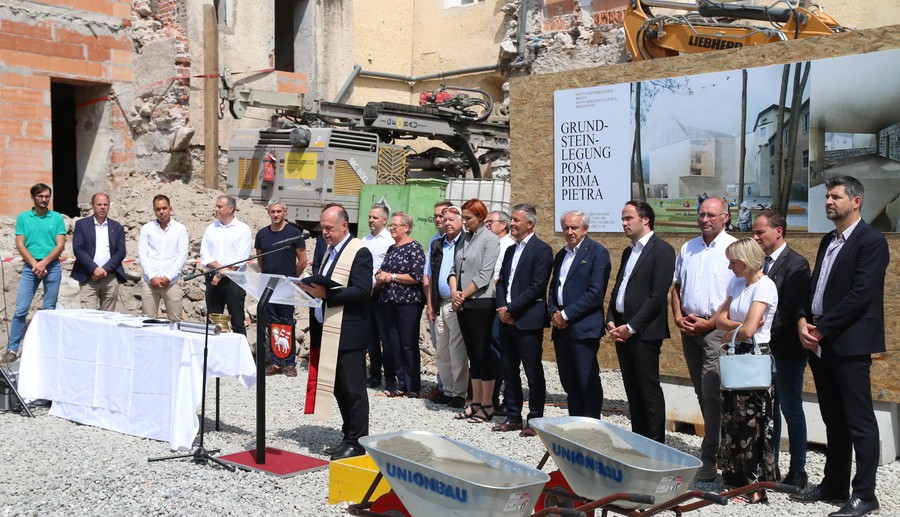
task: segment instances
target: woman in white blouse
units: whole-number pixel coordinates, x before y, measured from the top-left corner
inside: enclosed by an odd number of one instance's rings
[[[719,465],[722,470],[724,485],[741,486],[761,481],[776,481],[776,469],[774,451],[770,445],[773,428],[773,390],[770,385],[768,389],[752,390],[722,390],[721,444],[719,454]],[[729,266],[735,276],[728,289],[728,296],[716,315],[717,328],[727,331],[722,340],[723,348],[734,339],[736,354],[751,353],[754,338],[763,353],[769,354],[770,329],[778,303],[777,286],[761,270],[765,256],[759,245],[751,238],[744,238],[730,244],[726,249]],[[764,490],[750,493],[745,502],[755,503],[767,500]]]

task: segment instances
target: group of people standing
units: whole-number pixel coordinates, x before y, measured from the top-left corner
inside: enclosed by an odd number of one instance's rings
[[[871,397],[871,354],[885,351],[883,284],[890,255],[885,237],[860,218],[864,189],[857,179],[844,175],[826,181],[825,211],[836,227],[820,242],[814,269],[784,241],[788,228],[783,214],[760,212],[752,223],[752,237],[737,239],[724,231],[731,216],[725,200],[713,197],[700,200],[697,217],[701,235],[685,243],[678,253],[654,232],[655,213],[647,202],[629,200],[622,209],[622,229],[631,244],[623,250],[607,310],[603,310],[612,267],[608,249],[588,236],[590,215],[577,210],[564,213],[559,222],[567,244],[553,256],[551,247],[534,234],[539,219],[535,206],[522,202],[507,212],[490,212],[481,200],[471,199],[458,207],[445,200],[434,205],[436,233],[426,249],[410,237],[414,219],[377,203],[370,208],[368,235],[351,240],[347,212],[338,205],[326,206],[321,215],[322,238],[312,270],[338,283],[337,288],[305,283],[301,288],[324,304],[310,312],[313,362],[330,362],[332,373],[316,389],[316,395],[334,393],[344,421],[342,442],[325,450],[335,459],[364,453],[357,440],[368,433],[368,401],[365,389],[384,385],[386,396],[416,398],[421,395],[419,325],[423,309],[431,328],[439,381],[431,401],[461,410],[454,417],[476,425],[506,417],[491,430],[534,436],[529,420],[543,416],[546,388],[541,361],[544,329],[550,326],[558,370],[571,415],[600,418],[604,400],[597,359],[601,338],[607,331],[614,340],[629,404],[633,431],[659,442],[665,442],[665,401],[658,376],[661,345],[670,336],[666,294],[706,428],[696,480],[711,481],[722,471],[724,483],[737,486],[775,479],[805,489],[806,426],[802,405],[803,374],[808,361],[814,378],[828,442],[823,482],[792,497],[801,501],[829,501],[843,505],[832,517],[853,517],[878,512],[875,488],[879,437]],[[50,187],[40,183],[31,189],[34,207],[18,216],[15,243],[25,262],[5,362],[15,361],[28,309],[39,284],[45,285],[44,309],[54,308],[61,275],[59,260],[67,234],[61,215],[48,209]],[[93,216],[75,224],[73,277],[80,282],[82,303],[110,310],[115,307],[116,285],[123,280],[124,230],[108,216],[109,196],[100,192],[92,197]],[[156,218],[142,227],[138,247],[145,283],[142,294],[144,315],[155,316],[162,300],[169,320],[181,320],[181,271],[187,256],[187,231],[171,217],[170,199],[160,194],[152,200]],[[216,221],[204,231],[200,259],[204,268],[242,270],[254,244],[249,227],[235,218],[235,199],[220,195],[215,204]],[[299,277],[307,265],[304,242],[297,229],[285,221],[285,205],[274,199],[267,204],[271,225],[258,231],[254,245],[258,256],[289,240],[293,245],[258,258],[262,272]],[[757,346],[775,359],[770,389],[722,390],[718,361],[729,342],[742,355]],[[227,307],[235,332],[244,331],[244,292],[224,274],[207,274],[207,310],[218,313]],[[781,430],[779,407],[787,421],[791,457],[788,473],[780,477],[777,460]],[[265,373],[296,376],[296,360],[276,360]],[[270,318],[292,322],[294,308],[270,304]],[[529,390],[528,413],[524,414],[523,370]],[[765,492],[756,492],[747,502],[765,501]],[[850,480],[852,452],[856,453],[856,475]]]

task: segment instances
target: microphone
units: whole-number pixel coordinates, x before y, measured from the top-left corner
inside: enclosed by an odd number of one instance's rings
[[[272,244],[271,247],[274,248],[281,246],[292,244],[296,242],[306,240],[311,237],[310,233],[306,230],[301,230],[301,234],[297,236],[281,240]]]

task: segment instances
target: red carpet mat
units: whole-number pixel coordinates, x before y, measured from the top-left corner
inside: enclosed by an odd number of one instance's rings
[[[265,447],[265,464],[256,464],[257,455],[255,449],[227,455],[215,457],[240,469],[258,471],[284,478],[307,472],[315,471],[328,467],[329,461],[273,448]]]

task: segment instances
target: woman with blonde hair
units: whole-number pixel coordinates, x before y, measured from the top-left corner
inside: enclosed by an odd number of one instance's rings
[[[773,429],[773,389],[771,385],[767,389],[749,390],[722,390],[721,441],[719,459],[725,485],[742,486],[761,481],[776,481],[774,449],[770,446]],[[717,328],[727,331],[722,338],[723,349],[734,339],[736,354],[747,354],[753,351],[755,340],[763,353],[768,354],[772,323],[778,304],[778,293],[774,282],[761,271],[765,256],[759,245],[751,238],[744,238],[730,244],[726,249],[729,266],[735,276],[728,288],[728,296],[715,315]],[[748,494],[746,502],[754,503],[766,501],[765,490]]]

